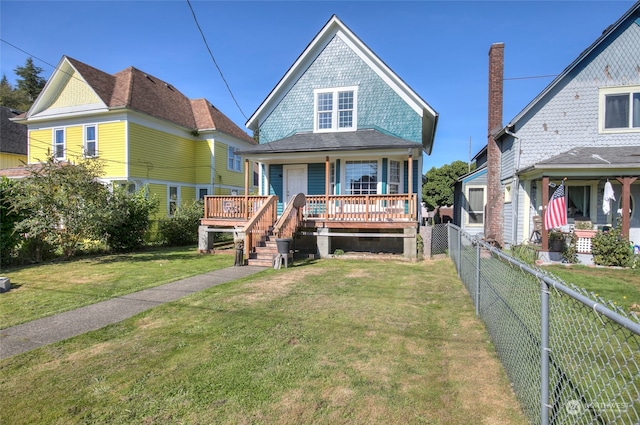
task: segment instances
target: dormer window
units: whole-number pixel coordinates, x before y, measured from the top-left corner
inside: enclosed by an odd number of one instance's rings
[[[315,114],[314,125],[314,131],[319,132],[342,131],[354,131],[357,127],[357,113],[356,109],[357,101],[357,87],[342,87],[344,88],[324,89],[316,89],[314,92],[314,110]]]

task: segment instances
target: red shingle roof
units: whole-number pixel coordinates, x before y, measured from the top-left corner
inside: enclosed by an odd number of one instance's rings
[[[109,108],[116,108],[123,107],[143,113],[192,129],[214,129],[251,143],[257,144],[251,137],[209,102],[204,99],[190,100],[170,84],[133,67],[127,68],[113,75],[108,74],[74,59],[66,57],[92,88]]]

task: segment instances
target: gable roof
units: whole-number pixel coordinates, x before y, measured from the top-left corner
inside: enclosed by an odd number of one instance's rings
[[[311,42],[300,55],[252,115],[246,123],[246,127],[255,131],[259,127],[260,118],[269,115],[295,83],[334,37],[339,37],[377,74],[423,119],[422,138],[423,149],[429,154],[432,150],[438,118],[438,113],[414,91],[397,75],[342,22],[337,16],[333,15]]]
[[[15,118],[20,115],[20,112],[4,106],[0,106],[0,125],[2,129],[0,132],[0,152],[24,155],[27,155],[27,126],[10,121],[11,118]]]
[[[613,24],[608,27],[604,32],[567,67],[541,92],[496,135],[496,139],[503,137],[507,132],[507,130],[514,127],[518,121],[524,117],[532,109],[549,93],[566,78],[570,75],[572,71],[582,63],[591,53],[597,49],[630,17],[640,10],[640,1],[638,1]]]
[[[32,107],[27,113],[26,118],[35,118],[55,100],[66,83],[72,78],[80,78],[100,100],[104,110],[128,109],[143,113],[190,129],[203,130],[216,130],[253,144],[255,141],[250,136],[210,103],[204,99],[191,100],[170,84],[162,80],[133,67],[129,67],[113,75],[104,72],[70,57],[64,56]],[[78,77],[72,72],[77,71]]]
[[[238,154],[245,155],[290,153],[323,152],[383,149],[420,149],[421,145],[415,142],[388,135],[373,129],[366,129],[349,132],[309,133],[297,133],[291,136],[273,142],[261,144],[256,146],[237,150]]]

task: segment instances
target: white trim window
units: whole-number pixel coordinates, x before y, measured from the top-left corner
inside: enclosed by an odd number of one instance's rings
[[[318,89],[314,90],[314,131],[319,132],[342,131],[354,131],[357,127],[357,87],[348,87],[329,89]]]
[[[388,183],[387,194],[400,194],[400,174],[401,176],[400,161],[389,160],[388,179]]]
[[[177,211],[180,199],[180,194],[178,186],[168,186],[168,215],[173,216]]]
[[[66,145],[66,137],[64,128],[57,128],[53,130],[53,155],[55,159],[65,159]]]
[[[486,203],[486,188],[483,186],[467,186],[466,191],[466,201],[467,208],[466,210],[467,226],[484,226],[484,207]]]
[[[84,129],[84,156],[89,158],[90,157],[98,157],[97,144],[97,125],[86,125]]]
[[[640,131],[640,86],[632,86],[629,87],[602,88],[600,91],[600,129],[604,132]]]
[[[345,188],[346,194],[352,195],[367,194],[377,194],[378,180],[378,160],[360,160],[358,161],[346,161],[345,166]]]
[[[241,172],[242,170],[242,159],[240,155],[235,154],[235,148],[232,146],[228,146],[228,162],[227,164],[228,170],[237,172]]]

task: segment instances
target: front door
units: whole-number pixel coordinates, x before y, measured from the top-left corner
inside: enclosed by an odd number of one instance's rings
[[[307,194],[307,166],[303,164],[301,165],[286,165],[283,167],[284,175],[284,198],[285,204],[288,203],[290,199],[299,193]]]

